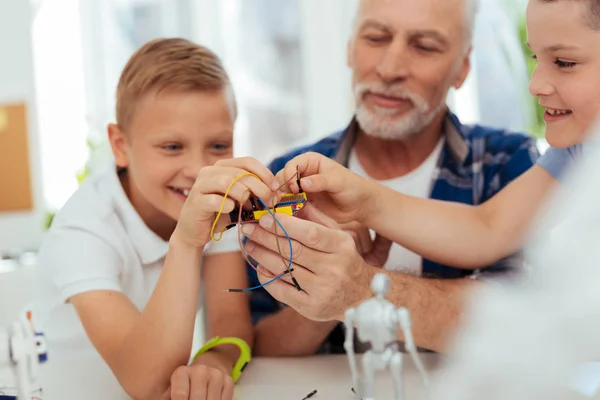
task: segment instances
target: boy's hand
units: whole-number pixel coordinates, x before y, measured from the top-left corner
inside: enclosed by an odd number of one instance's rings
[[[228,362],[225,356],[216,352],[209,351],[196,360],[192,365],[179,367],[171,376],[171,382],[170,386],[160,399],[162,400],[233,400],[234,384],[233,380],[227,371]]]
[[[255,159],[247,157],[222,160],[211,166],[204,167],[200,171],[181,212],[179,220],[173,236],[177,239],[195,248],[201,248],[211,240],[210,232],[215,218],[221,207],[224,195],[234,180],[243,174],[251,173],[259,177],[245,176],[235,182],[229,192],[217,225],[214,230],[214,235],[218,237],[220,232],[230,223],[229,212],[233,211],[235,205],[246,201],[249,195],[248,191],[262,199],[267,205],[271,206],[275,196],[274,190],[279,188],[274,176],[269,169]]]
[[[277,175],[277,179],[281,185],[289,181],[288,186],[292,192],[297,193],[299,189],[295,178],[298,172],[301,178],[300,183],[303,190],[310,194],[309,201],[314,204],[321,210],[339,223],[346,223],[352,221],[362,222],[372,206],[372,195],[376,188],[376,184],[355,174],[337,162],[318,153],[310,152],[298,156],[289,161]]]
[[[388,260],[391,247],[393,243],[388,239],[378,234],[376,234],[374,239],[371,238],[370,230],[364,226],[356,222],[352,222],[344,224],[340,224],[341,229],[351,235],[354,240],[358,252],[368,264],[377,267],[383,267]]]

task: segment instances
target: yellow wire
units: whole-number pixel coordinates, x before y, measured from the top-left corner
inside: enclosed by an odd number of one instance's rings
[[[214,235],[214,230],[221,215],[223,211],[227,197],[231,189],[236,182],[243,177],[248,176],[252,176],[260,180],[260,178],[254,174],[250,173],[244,173],[235,178],[230,185],[224,195],[223,200],[214,222],[211,229],[211,239],[217,242],[221,240],[223,234],[226,230],[226,228],[222,230],[217,238]],[[242,207],[241,203],[239,207]],[[242,221],[238,221],[239,224]]]

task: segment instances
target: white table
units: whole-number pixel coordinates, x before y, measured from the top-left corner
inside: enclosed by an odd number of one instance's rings
[[[302,358],[254,358],[236,385],[234,400],[301,400],[314,390],[318,393],[309,400],[356,400],[351,390],[352,385],[346,355],[338,356],[318,356]],[[411,358],[405,355],[404,364],[405,372],[404,376],[406,400],[420,400],[425,399],[420,377],[413,366]],[[393,400],[393,388],[390,374],[382,374],[377,377],[375,399],[380,400]],[[81,387],[74,373],[70,375],[73,377],[73,384],[81,394],[76,398],[87,399],[112,399],[118,397],[109,395],[100,388]],[[444,357],[434,354],[420,354],[421,358],[431,379],[443,371],[441,363]],[[570,390],[560,397],[563,400],[600,400],[600,395],[591,398],[576,394]],[[0,371],[0,378],[5,378],[4,383],[13,382],[11,371]],[[97,374],[104,371],[90,371],[85,374]],[[67,369],[62,370],[69,374]]]
[[[315,389],[318,393],[309,400],[356,400],[351,390],[352,382],[346,355],[333,356],[317,356],[302,358],[254,358],[247,368],[236,386],[234,400],[263,400],[270,399],[293,400],[301,400]],[[404,363],[404,377],[406,400],[416,400],[425,399],[421,381],[419,376],[409,356],[405,354]],[[393,385],[391,375],[381,373],[376,380],[376,399],[394,399]],[[420,355],[426,368],[430,373],[435,371],[443,357],[429,353]],[[360,355],[357,359],[360,365]]]

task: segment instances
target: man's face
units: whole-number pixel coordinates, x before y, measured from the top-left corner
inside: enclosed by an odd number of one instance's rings
[[[359,7],[354,33],[348,47],[348,65],[352,70],[358,122],[365,133],[380,138],[401,140],[421,132],[443,110],[448,91],[451,86],[459,88],[465,80],[469,70],[469,52],[465,45],[465,28],[467,23],[464,0],[362,0]]]

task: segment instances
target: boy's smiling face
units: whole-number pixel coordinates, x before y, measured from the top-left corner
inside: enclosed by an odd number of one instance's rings
[[[117,164],[128,169],[124,186],[132,203],[149,227],[156,231],[173,224],[178,218],[188,191],[192,188],[199,170],[203,167],[233,156],[233,133],[234,127],[233,100],[229,98],[227,90],[209,92],[165,92],[148,94],[135,106],[133,118],[125,133],[114,124],[108,128]]]
[[[527,25],[528,43],[538,62],[530,83],[530,92],[538,97],[540,105],[545,108],[546,134],[547,140],[553,147],[564,148],[583,142],[588,131],[600,112],[600,30],[593,28],[589,1],[571,1],[561,0],[550,2],[539,0],[530,0],[527,9]]]

